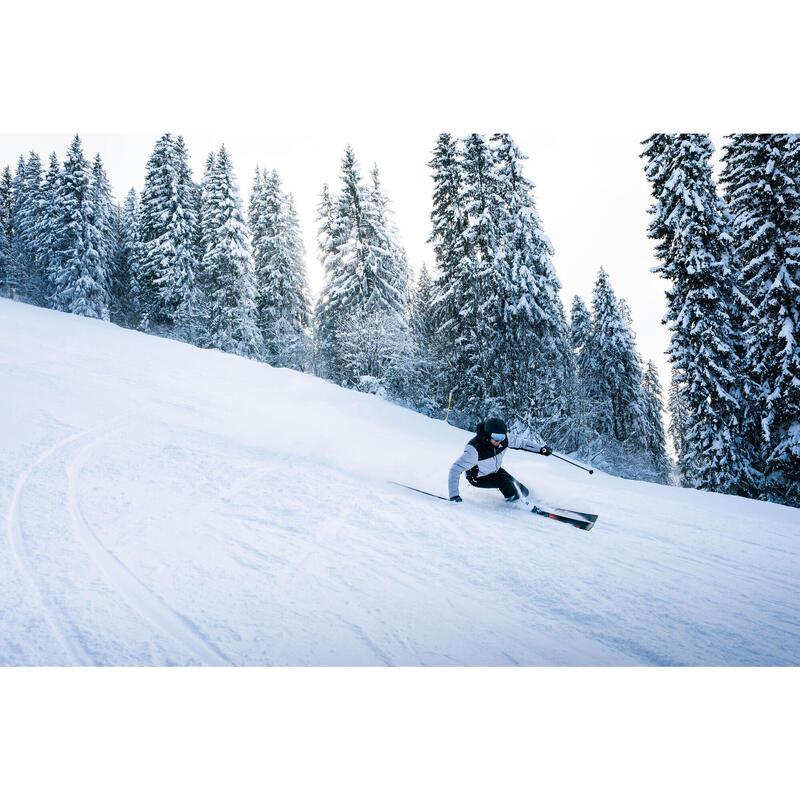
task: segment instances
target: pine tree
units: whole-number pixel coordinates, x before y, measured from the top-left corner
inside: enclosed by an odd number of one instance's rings
[[[591,334],[592,324],[591,314],[580,296],[574,295],[571,311],[570,339],[575,367],[575,388],[571,414],[573,423],[571,434],[561,446],[570,451],[576,451],[585,457],[590,455],[588,444],[597,438],[591,426],[593,417],[591,398],[586,390],[593,371],[591,360],[591,348],[587,346]]]
[[[414,292],[410,315],[410,327],[416,342],[423,351],[433,356],[435,349],[434,344],[437,334],[437,327],[435,314],[432,305],[432,299],[434,292],[434,283],[428,271],[427,266],[423,263],[421,267]]]
[[[662,389],[657,370],[653,362],[649,361],[646,368],[643,381],[646,425],[645,429],[646,443],[646,449],[652,461],[653,467],[658,478],[665,482],[669,476],[670,466],[666,450],[666,442],[663,421],[663,408]]]
[[[0,176],[0,226],[3,230],[3,238],[2,242],[4,250],[2,256],[3,260],[0,264],[0,293],[6,296],[11,296],[13,290],[16,285],[16,261],[12,220],[13,194],[13,179],[10,169],[7,165]]]
[[[14,204],[14,212],[15,245],[18,274],[18,289],[21,296],[29,302],[42,306],[45,301],[45,286],[42,276],[37,234],[42,196],[42,177],[41,162],[37,153],[31,152],[25,164],[20,158],[21,178]]]
[[[646,172],[656,202],[651,208],[650,237],[657,240],[656,252],[660,264],[652,269],[670,281],[667,316],[672,334],[669,356],[681,379],[680,396],[691,417],[679,466],[684,484],[722,492],[740,492],[746,489],[749,468],[746,444],[741,435],[742,399],[740,385],[741,364],[737,356],[739,333],[732,322],[739,316],[734,278],[736,269],[731,257],[733,243],[729,231],[729,220],[713,182],[710,158],[714,148],[706,135],[699,134],[656,135],[645,141]]]
[[[304,266],[304,250],[293,198],[283,193],[277,172],[259,174],[257,169],[249,210],[249,214],[255,270],[257,323],[264,340],[263,357],[270,365],[298,369],[308,368],[310,356],[310,343],[308,332],[310,325],[310,304]]]
[[[433,306],[434,282],[423,262],[417,281],[411,305],[410,322],[410,329],[412,340],[414,373],[410,400],[417,409],[429,414],[434,413],[441,408],[441,398],[444,393],[442,369],[437,344],[437,322]]]
[[[4,227],[0,224],[0,296],[6,286],[6,277],[7,271],[11,269],[12,260],[11,247],[7,239]]]
[[[760,494],[763,499],[800,506],[800,307],[800,136],[783,134],[739,134],[728,137],[722,176],[736,244],[736,256],[741,268],[739,283],[753,312],[745,318],[747,348],[744,357],[748,380],[744,382],[750,413],[743,418],[743,432],[760,452],[764,481]]]
[[[36,247],[39,266],[42,304],[53,308],[55,290],[54,277],[58,269],[59,226],[60,210],[59,212],[58,197],[61,180],[61,168],[57,155],[54,151],[50,157],[48,169],[44,176],[37,215],[36,238]]]
[[[286,233],[290,258],[285,289],[281,295],[286,298],[286,306],[277,337],[281,347],[284,365],[298,370],[309,371],[312,365],[312,317],[310,293],[305,262],[306,252],[294,195],[289,192],[284,199]]]
[[[462,262],[465,258],[467,215],[462,205],[462,169],[459,142],[447,133],[441,133],[437,140],[429,166],[433,173],[433,204],[431,213],[432,233],[430,238],[436,257],[436,276],[431,301],[432,311],[437,326],[436,355],[440,363],[444,393],[438,399],[439,404],[447,404],[450,390],[454,392],[457,406],[466,407],[466,401],[462,393],[465,384],[458,381],[466,368],[466,358],[458,343],[466,338],[471,319],[461,313],[464,307]]]
[[[553,248],[541,225],[533,196],[534,185],[525,177],[522,169],[523,155],[509,134],[497,134],[493,137],[496,189],[502,203],[499,215],[504,254],[495,262],[496,281],[503,306],[503,317],[498,321],[494,363],[501,366],[506,379],[504,405],[515,415],[521,415],[527,426],[550,437],[567,425],[573,411],[568,388],[574,380],[574,364],[569,343],[569,332],[559,294],[561,286],[551,262]]]
[[[340,373],[341,363],[337,356],[336,336],[349,312],[343,290],[348,276],[342,254],[341,246],[346,236],[347,223],[339,218],[339,207],[331,195],[329,187],[325,183],[317,210],[317,229],[318,252],[325,276],[323,287],[317,302],[314,316],[315,328],[316,373],[341,384],[342,377]]]
[[[58,310],[101,319],[109,319],[109,301],[106,268],[101,256],[101,231],[95,226],[96,217],[93,201],[91,181],[92,176],[91,169],[83,154],[80,138],[76,135],[68,150],[57,197],[58,204],[56,267],[53,277],[54,293],[54,307]]]
[[[145,185],[140,202],[140,241],[142,276],[141,282],[143,319],[142,327],[146,329],[154,325],[166,325],[174,328],[179,335],[190,340],[195,335],[194,328],[197,298],[195,283],[198,265],[197,238],[197,191],[191,179],[187,153],[182,136],[175,139],[168,132],[158,140],[148,163]]]
[[[201,304],[206,315],[205,327],[199,340],[202,345],[253,358],[259,357],[263,344],[256,324],[255,289],[255,277],[249,238],[233,167],[226,149],[223,145],[214,159],[209,159],[210,170],[204,178],[201,211],[203,252],[200,283],[204,297]]]
[[[508,289],[503,236],[507,223],[507,214],[499,193],[493,154],[482,134],[472,134],[465,140],[464,147],[461,204],[466,213],[468,222],[464,234],[466,244],[460,270],[463,289],[461,293],[464,305],[460,313],[469,315],[469,321],[461,341],[456,343],[464,352],[466,369],[461,376],[462,392],[468,406],[477,410],[482,417],[491,412],[505,414],[506,376],[493,366],[508,332],[503,316],[503,308]]]
[[[667,408],[670,418],[669,433],[679,463],[683,461],[687,450],[687,433],[690,423],[689,414],[682,396],[681,388],[684,383],[674,366],[671,371],[671,377]]]
[[[135,189],[131,188],[126,196],[120,215],[117,231],[115,280],[112,286],[112,319],[124,325],[135,327],[141,318],[139,281],[140,271],[139,259],[140,251],[138,230],[139,206],[139,199]]]
[[[625,318],[605,271],[601,268],[594,288],[592,326],[580,360],[580,371],[583,378],[583,387],[591,402],[592,429],[603,437],[626,445],[629,452],[640,453],[646,448],[646,432],[645,411],[642,394],[642,373],[641,360],[636,350],[632,332]]]
[[[571,344],[579,360],[588,339],[591,331],[591,315],[584,302],[580,296],[574,295],[571,311],[570,340]]]
[[[382,310],[395,317],[400,330],[407,325],[410,290],[409,281],[409,269],[404,249],[400,245],[396,228],[391,220],[388,199],[383,191],[377,165],[371,171],[372,184],[363,205],[365,230],[364,280],[370,288],[365,305],[366,310]]]
[[[114,264],[116,245],[116,228],[118,224],[118,210],[113,200],[111,189],[100,155],[97,154],[92,166],[91,189],[91,204],[92,212],[91,223],[97,232],[97,248],[99,259],[107,276],[107,286],[109,290],[109,301],[114,279]]]
[[[25,245],[25,226],[23,216],[26,192],[26,164],[23,156],[19,156],[15,173],[11,181],[7,236],[11,249],[11,267],[7,273],[8,292],[12,298],[26,297],[26,280],[28,269],[28,254]]]
[[[3,229],[7,240],[10,243],[13,237],[11,224],[13,195],[13,178],[9,166],[5,166],[0,177],[0,225]]]
[[[383,380],[392,392],[399,392],[407,379],[407,358],[410,345],[407,320],[408,270],[402,250],[394,237],[386,215],[387,202],[374,173],[372,192],[363,186],[353,150],[348,147],[341,164],[342,191],[334,201],[326,188],[319,210],[319,242],[326,278],[316,309],[316,339],[320,373],[343,385],[356,386],[365,374],[379,382]],[[370,332],[380,344],[373,358],[352,360],[347,353],[357,352],[363,331]]]

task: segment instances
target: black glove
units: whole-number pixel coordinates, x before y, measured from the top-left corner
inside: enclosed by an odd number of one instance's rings
[[[541,455],[547,456],[551,455],[552,451],[548,446],[545,445],[541,447],[540,451],[539,451]]]
[[[457,495],[450,498],[451,503],[452,502],[460,503],[462,502],[462,498]]]

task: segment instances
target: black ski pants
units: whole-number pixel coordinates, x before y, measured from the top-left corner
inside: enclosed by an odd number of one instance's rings
[[[505,498],[513,497],[517,492],[517,487],[519,487],[519,492],[524,496],[528,496],[529,490],[501,467],[498,471],[484,476],[474,477],[467,474],[467,478],[470,484],[479,488],[499,488]]]

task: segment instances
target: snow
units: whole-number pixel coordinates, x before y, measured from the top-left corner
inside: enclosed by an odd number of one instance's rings
[[[585,473],[557,460],[510,451],[504,466],[534,490],[539,501],[600,514],[590,534],[505,506],[498,492],[474,490],[463,478],[461,506],[426,497],[391,484],[392,479],[444,495],[449,467],[472,434],[386,402],[303,374],[118,328],[107,323],[0,300],[0,506],[6,518],[0,545],[0,665],[799,665],[800,650],[800,510],[746,499]]]

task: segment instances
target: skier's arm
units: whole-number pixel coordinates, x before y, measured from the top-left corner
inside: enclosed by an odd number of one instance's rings
[[[449,498],[455,497],[459,495],[459,484],[461,472],[468,470],[478,464],[478,454],[476,449],[471,445],[467,445],[463,453],[459,459],[453,463],[450,469],[448,483]]]
[[[508,436],[508,446],[512,449],[519,449],[533,451],[538,453],[544,445],[544,443],[540,441],[532,439],[528,439],[509,433]]]

